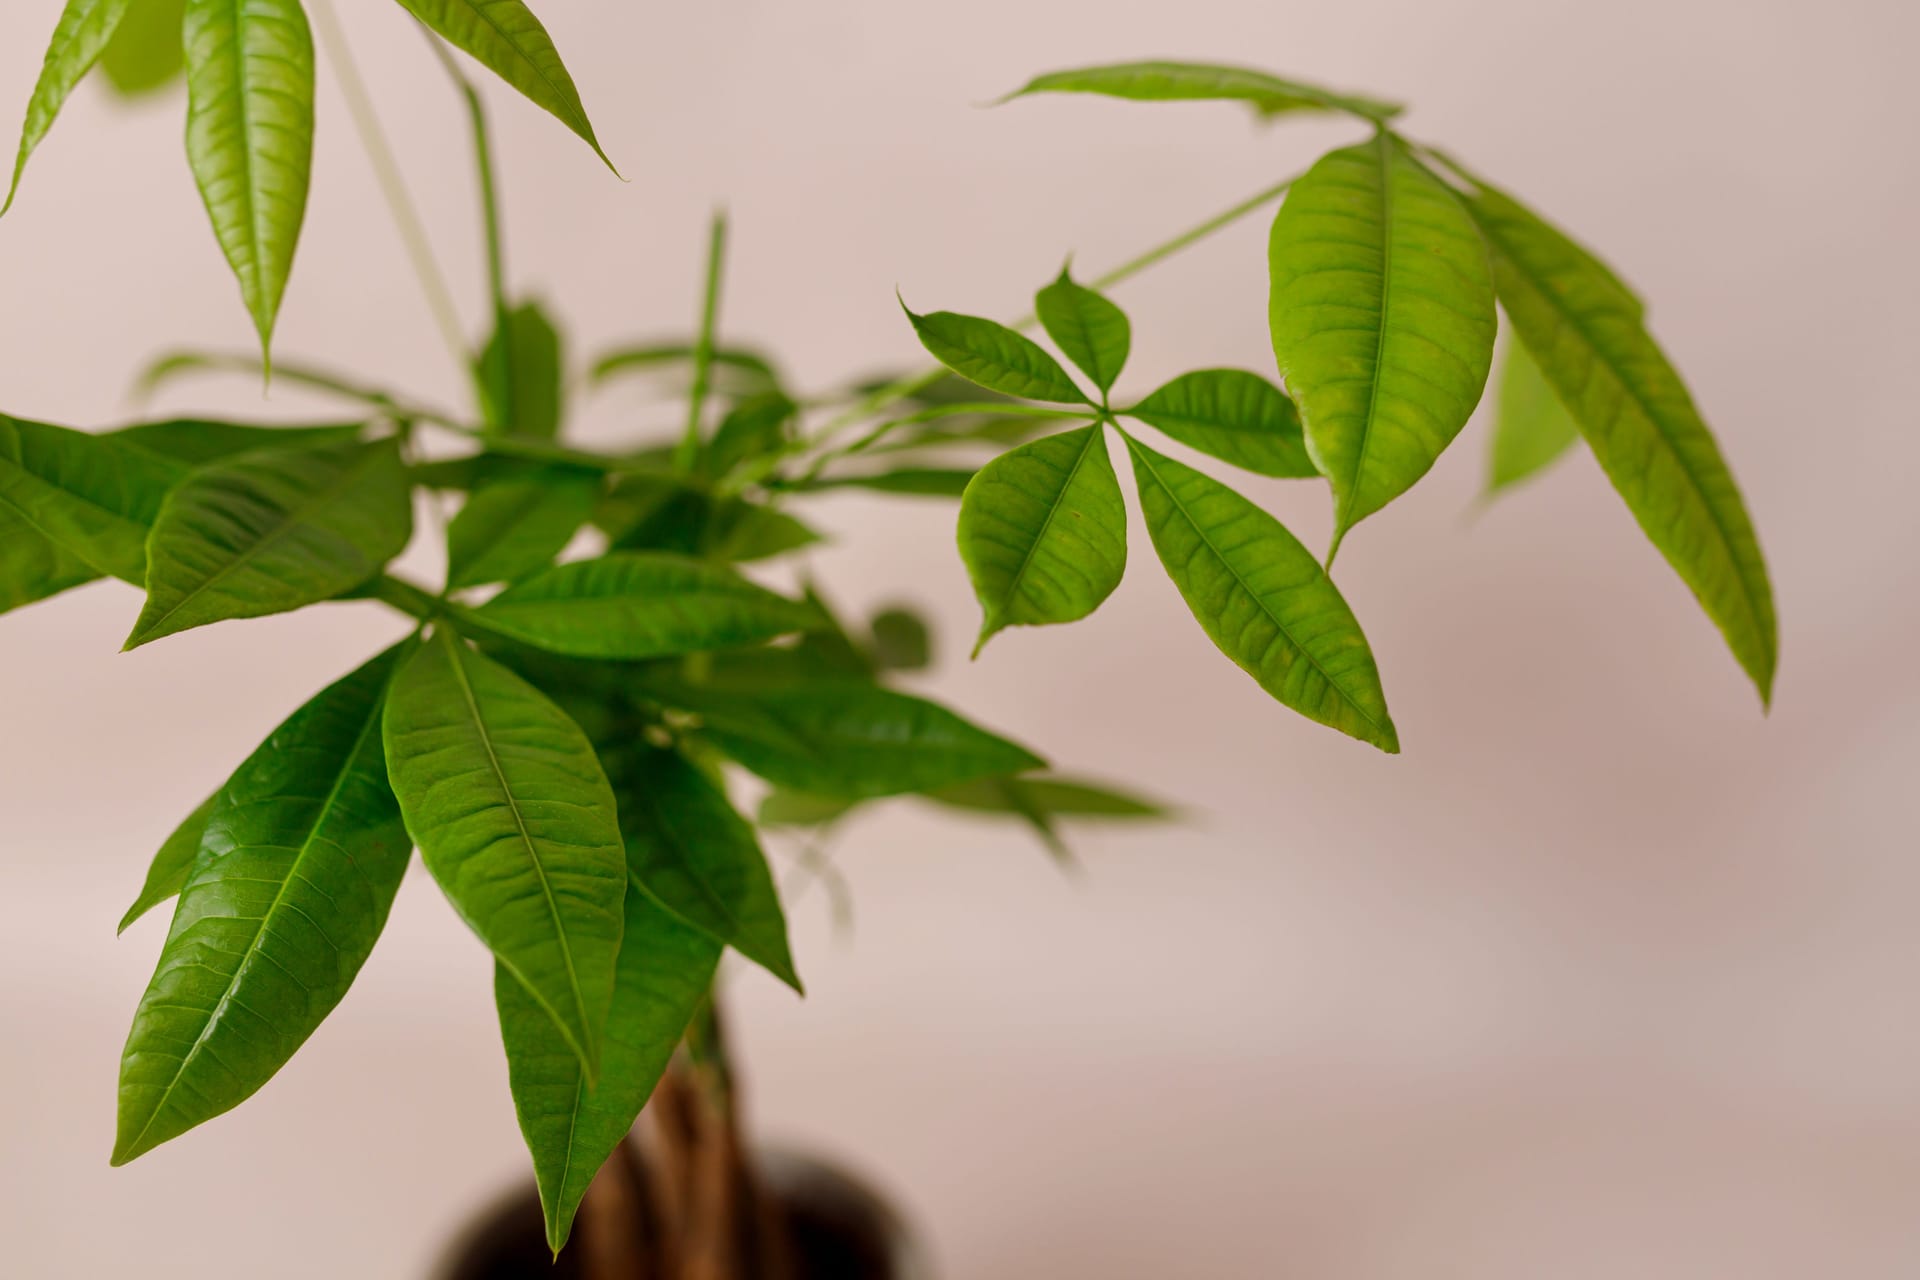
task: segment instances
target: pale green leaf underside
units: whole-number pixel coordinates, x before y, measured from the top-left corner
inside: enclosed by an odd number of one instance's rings
[[[1271,334],[1278,367],[1300,412],[1311,456],[1333,487],[1336,502],[1334,548],[1349,528],[1397,497],[1424,475],[1474,412],[1488,377],[1497,320],[1487,249],[1456,194],[1419,165],[1396,139],[1383,132],[1370,142],[1330,153],[1295,183],[1273,224],[1269,248]]]
[[[275,731],[218,792],[157,969],[134,1020],[122,1063],[114,1164],[125,1162],[242,1102],[285,1064],[342,998],[379,937],[412,850],[387,779],[380,733],[381,700],[405,644],[389,651],[322,692]]]
[[[429,870],[467,923],[549,1015],[592,1076],[597,1070],[619,944],[627,873],[613,795],[592,747],[576,724],[534,687],[441,628],[402,670],[387,701],[385,732],[389,770],[406,822]]]
[[[1319,474],[1306,450],[1299,415],[1286,396],[1263,377],[1236,369],[1207,369],[1180,375],[1123,413],[1151,425],[1178,442],[1257,474],[1279,477],[1313,477]]]
[[[924,347],[948,369],[982,387],[1011,396],[1057,403],[1086,404],[1086,398],[1054,359],[1030,339],[992,320],[943,311],[920,316],[907,308],[902,304]]]
[[[219,796],[217,792],[205,800],[175,828],[152,859],[142,889],[119,923],[117,932],[123,932],[153,907],[177,895],[185,885],[198,853],[202,837]]]
[[[1155,60],[1120,63],[1053,72],[1038,76],[1008,98],[1046,92],[1090,93],[1136,101],[1193,101],[1216,100],[1245,101],[1266,117],[1296,111],[1341,111],[1373,121],[1386,121],[1402,113],[1402,106],[1361,96],[1338,93],[1244,67]]]
[[[1124,312],[1101,294],[1074,282],[1065,268],[1057,280],[1038,292],[1035,313],[1050,338],[1103,393],[1109,392],[1128,359],[1131,341],[1130,323]]]
[[[1355,617],[1317,560],[1272,516],[1223,484],[1128,439],[1145,519],[1161,561],[1200,625],[1216,645],[1276,699],[1303,715],[1392,753],[1400,749],[1371,651]]]
[[[592,516],[604,485],[598,476],[559,468],[544,468],[477,487],[448,527],[448,586],[457,589],[498,582],[513,582],[548,566]]]
[[[77,558],[101,573],[141,586],[145,581],[147,536],[170,490],[185,472],[178,464],[107,437],[0,415],[0,516],[10,515],[39,534],[58,552],[50,567],[69,577]],[[42,553],[36,550],[19,553],[37,560]]]
[[[130,648],[210,622],[285,612],[328,599],[369,579],[406,546],[412,527],[410,489],[395,438],[364,445],[356,443],[250,453],[194,473],[167,498],[148,540],[148,600],[126,645]]]
[[[67,0],[45,54],[40,74],[29,102],[6,200],[0,204],[0,216],[11,207],[30,156],[50,130],[68,96],[104,52],[127,11],[131,0]]]
[[[1583,250],[1509,197],[1484,187],[1469,202],[1492,247],[1500,299],[1518,333],[1645,533],[1696,595],[1767,702],[1777,661],[1777,621],[1770,583],[1756,534],[1730,470],[1683,382],[1613,278]]]
[[[1071,622],[1089,615],[1120,585],[1126,565],[1126,514],[1124,500],[1107,451],[1102,427],[1097,424],[1044,438],[1007,452],[980,470],[963,494],[958,527],[958,545],[984,613],[979,646],[1006,626]]]
[[[218,240],[234,272],[265,351],[268,347],[290,273],[307,205],[313,147],[314,55],[311,34],[300,0],[188,0],[183,33],[189,93],[187,155]]]
[[[1486,490],[1489,497],[1540,472],[1564,455],[1579,438],[1579,429],[1522,343],[1508,343],[1499,380]]]

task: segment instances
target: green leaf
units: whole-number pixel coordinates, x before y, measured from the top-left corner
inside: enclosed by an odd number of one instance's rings
[[[902,671],[926,670],[932,664],[932,642],[930,626],[920,614],[901,606],[882,610],[874,616],[870,625],[873,638],[873,655],[875,664],[883,670]]]
[[[601,503],[594,522],[607,534],[614,549],[666,551],[712,559],[744,562],[778,555],[820,541],[818,534],[791,516],[736,496],[720,497],[670,476],[631,475],[622,477]]]
[[[792,487],[805,491],[819,491],[852,488],[896,496],[946,498],[960,498],[979,472],[975,468],[901,467],[879,472],[823,477]]]
[[[661,553],[614,552],[602,557],[555,566],[512,586],[474,613],[486,627],[520,642],[568,656],[599,659],[636,660],[750,645],[817,625],[820,617],[812,607],[766,590],[721,567]]]
[[[179,465],[107,437],[0,415],[0,514],[10,513],[62,552],[52,565],[70,576],[75,557],[100,572],[141,586],[145,579],[148,533],[169,491],[185,472]],[[37,550],[22,553],[36,559]]]
[[[45,536],[9,507],[0,506],[0,615],[96,580],[101,575],[92,565]]]
[[[793,401],[780,392],[772,392],[742,401],[726,414],[706,448],[702,468],[705,475],[715,479],[726,478],[742,465],[774,454],[787,444],[791,425],[798,410]]]
[[[496,967],[495,991],[516,1113],[533,1160],[550,1247],[557,1254],[567,1240],[576,1211],[596,1173],[626,1137],[670,1061],[686,1029],[711,987],[723,948],[633,887],[625,897],[625,939],[619,953],[611,1010],[607,1023],[603,1078],[597,1087],[589,1087],[576,1055],[554,1028],[551,1018],[502,965]]]
[[[1178,442],[1247,470],[1275,477],[1313,477],[1319,475],[1306,451],[1298,413],[1286,396],[1269,382],[1255,374],[1233,369],[1208,369],[1180,375],[1123,413],[1149,424]]]
[[[189,95],[186,151],[220,246],[239,281],[244,300],[267,353],[304,220],[311,171],[313,138],[314,58],[311,34],[300,0],[188,0],[183,31]]]
[[[364,422],[302,426],[267,426],[194,419],[184,419],[144,423],[120,428],[108,433],[111,437],[194,468],[259,450],[308,448],[323,445],[345,444],[356,440],[366,428]]]
[[[860,801],[837,797],[825,797],[777,787],[770,790],[761,802],[756,815],[756,823],[763,828],[817,827],[839,820],[859,805]]]
[[[410,832],[431,872],[465,921],[544,1010],[592,1078],[597,1078],[621,935],[627,872],[612,790],[591,746],[577,725],[537,689],[442,628],[402,670],[388,699],[385,732],[389,772]]]
[[[514,436],[552,440],[557,436],[564,416],[564,359],[561,335],[544,309],[537,303],[525,303],[508,312],[489,339],[479,359],[478,372],[489,427]]]
[[[711,353],[714,388],[719,394],[743,398],[778,392],[781,386],[781,375],[765,354],[743,347],[715,347]],[[589,373],[589,380],[597,385],[618,376],[691,366],[695,352],[693,343],[666,343],[614,350],[596,360]]]
[[[376,943],[412,851],[388,782],[380,731],[381,707],[390,678],[406,647],[396,646],[319,694],[279,727],[218,792],[153,979],[136,1014],[122,1062],[114,1165],[120,1165],[244,1101],[278,1071],[340,1001]]]
[[[560,467],[542,467],[477,487],[448,527],[449,564],[447,585],[454,590],[491,583],[516,581],[550,565],[592,516],[604,487],[602,476]]]
[[[1507,345],[1500,375],[1486,493],[1488,497],[1539,472],[1564,455],[1579,438],[1579,429],[1522,343],[1512,342]]]
[[[148,541],[148,600],[127,642],[127,649],[210,622],[286,612],[330,598],[369,579],[406,546],[412,530],[410,490],[396,438],[382,441],[252,453],[195,472],[167,498]]]
[[[1178,101],[1229,100],[1249,102],[1261,115],[1269,117],[1296,111],[1340,111],[1378,122],[1394,118],[1405,108],[1370,98],[1338,93],[1243,67],[1163,61],[1139,61],[1074,69],[1040,75],[1001,101],[1042,92],[1073,92],[1097,94],[1135,101]]]
[[[1677,371],[1646,330],[1637,309],[1623,299],[1622,286],[1586,252],[1505,194],[1484,185],[1468,202],[1493,251],[1496,282],[1511,323],[1648,537],[1692,590],[1767,703],[1777,662],[1778,627],[1770,583],[1757,538],[1732,474]]]
[[[978,778],[1013,774],[1043,767],[1043,762],[1021,747],[981,729],[936,704],[855,681],[746,693],[696,689],[654,677],[643,688],[665,704],[699,715],[705,736],[741,765],[775,785],[818,795],[863,798],[926,790]]]
[[[634,884],[685,921],[763,967],[798,992],[804,992],[791,956],[784,913],[765,857],[750,826],[735,811],[723,792],[675,751],[644,748],[626,753],[616,769],[630,873]]]
[[[1004,627],[1070,622],[1090,615],[1122,580],[1126,561],[1126,511],[1099,423],[1045,438],[1008,452],[984,467],[968,486],[960,507],[958,542],[984,616],[975,654]]]
[[[1373,141],[1325,155],[1291,190],[1272,227],[1269,252],[1271,336],[1279,368],[1299,408],[1310,452],[1333,486],[1337,508],[1331,558],[1348,529],[1416,483],[1467,421],[1482,394],[1490,366],[1496,319],[1487,249],[1457,195],[1411,158],[1401,141],[1382,131]]]
[[[153,907],[179,894],[186,884],[200,848],[202,837],[221,794],[217,792],[200,804],[167,838],[152,860],[141,892],[122,918],[115,932],[122,933]]]
[[[184,20],[185,0],[136,0],[104,49],[99,66],[116,93],[127,98],[143,96],[168,87],[183,74],[184,60],[181,34]]]
[[[1173,816],[1165,806],[1127,792],[1093,783],[1050,775],[1034,777],[989,779],[946,787],[927,794],[926,798],[949,808],[986,813],[1020,813],[1025,811],[1010,804],[1007,789],[1011,788],[1020,796],[1023,805],[1057,819],[1163,820]]]
[[[1130,351],[1131,325],[1125,313],[1101,294],[1074,282],[1065,266],[1056,281],[1039,291],[1036,298],[1036,314],[1050,338],[1104,393],[1108,393],[1125,364]]]
[[[1200,625],[1217,646],[1277,700],[1314,720],[1394,754],[1400,749],[1371,651],[1352,612],[1317,560],[1271,515],[1212,478],[1158,454],[1127,437],[1143,511],[1159,557]]]
[[[0,216],[11,208],[30,156],[49,131],[69,95],[101,55],[127,11],[130,0],[67,0],[54,32],[28,106],[17,157],[6,199],[0,206]]]
[[[947,368],[982,387],[1008,395],[1058,403],[1082,404],[1090,403],[1055,360],[1030,339],[994,321],[943,311],[920,316],[901,304],[925,348]]]
[[[545,27],[521,0],[398,0],[401,5],[438,34],[473,57],[537,105],[549,112],[587,142],[611,170],[614,166],[600,146],[577,89]]]

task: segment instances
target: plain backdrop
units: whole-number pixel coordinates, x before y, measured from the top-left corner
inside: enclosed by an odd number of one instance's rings
[[[1913,414],[1920,186],[1910,59],[1920,21],[1903,0],[1184,0],[621,4],[541,3],[625,183],[551,119],[494,86],[515,287],[564,309],[575,355],[690,327],[708,209],[733,213],[725,332],[775,348],[803,387],[919,362],[895,300],[1012,317],[1069,253],[1091,275],[1356,137],[1337,121],[1254,128],[1237,109],[1058,99],[979,107],[1040,69],[1149,55],[1236,60],[1412,102],[1407,128],[1453,149],[1597,246],[1637,285],[1730,457],[1766,545],[1785,632],[1775,710],[1766,718],[1718,637],[1584,455],[1476,514],[1487,436],[1483,413],[1417,490],[1350,538],[1339,576],[1378,653],[1407,754],[1388,759],[1271,704],[1199,634],[1135,528],[1133,574],[1087,624],[1009,634],[966,663],[975,616],[944,503],[843,498],[813,508],[835,540],[812,563],[851,608],[908,600],[939,619],[946,643],[925,688],[1081,772],[1130,781],[1185,808],[1181,824],[1081,836],[1082,875],[1066,878],[1019,832],[888,810],[850,828],[835,850],[858,894],[853,933],[839,936],[817,891],[791,903],[807,1001],[746,970],[729,985],[759,1134],[837,1156],[883,1184],[922,1227],[949,1277],[1257,1280],[1911,1277],[1920,1266],[1920,716],[1920,434]],[[365,604],[200,630],[122,657],[136,594],[104,584],[0,620],[0,1272],[17,1277],[417,1277],[465,1214],[525,1171],[492,1018],[488,961],[417,867],[356,989],[293,1064],[243,1108],[119,1171],[109,1170],[117,1055],[167,914],[112,936],[156,843],[285,713],[398,632],[397,619]],[[300,418],[317,404],[242,380],[186,382],[143,410],[128,389],[145,358],[176,345],[246,350],[251,333],[180,156],[180,96],[128,110],[87,85],[62,117],[0,230],[0,410],[93,427],[184,408]],[[466,392],[432,324],[325,66],[315,192],[278,346],[451,405]],[[341,0],[353,41],[465,314],[480,306],[477,230],[457,103],[398,5]],[[1260,218],[1118,290],[1136,323],[1127,393],[1198,364],[1270,369]],[[0,17],[0,103],[24,103],[59,4],[15,0]],[[614,442],[661,418],[633,388],[585,405],[580,438]],[[1311,545],[1324,545],[1327,502],[1317,485],[1249,485]]]

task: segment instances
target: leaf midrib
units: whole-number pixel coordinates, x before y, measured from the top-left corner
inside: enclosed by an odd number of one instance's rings
[[[1006,590],[996,604],[992,619],[997,625],[996,630],[1003,629],[1006,624],[1002,621],[1036,556],[1064,505],[1066,495],[1077,479],[1093,448],[1104,443],[1104,437],[1097,423],[1082,429],[1089,434],[1053,501],[1041,526],[1025,552]]]
[[[552,79],[527,51],[484,9],[468,0],[461,0],[472,13],[495,33],[513,54],[517,56],[554,96],[568,116],[567,123],[588,138],[594,136],[591,124],[574,104],[575,94],[570,93]],[[528,11],[529,18],[535,16]]]
[[[1378,410],[1389,331],[1392,294],[1393,230],[1392,162],[1394,145],[1389,134],[1383,128],[1376,135],[1381,184],[1380,204],[1382,249],[1379,324],[1366,415],[1363,421],[1349,487],[1343,497],[1335,535],[1335,545],[1353,523],[1352,512],[1357,505],[1374,421]]]

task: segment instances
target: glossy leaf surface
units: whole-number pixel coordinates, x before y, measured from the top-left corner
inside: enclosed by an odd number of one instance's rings
[[[148,601],[126,645],[130,648],[210,622],[285,612],[332,597],[369,579],[405,547],[413,529],[410,490],[396,439],[255,453],[195,472],[166,499],[149,539]]]
[[[1404,110],[1400,106],[1364,97],[1338,93],[1243,67],[1168,61],[1138,61],[1088,67],[1050,73],[1037,77],[1008,98],[1048,92],[1091,93],[1142,102],[1224,100],[1247,102],[1265,117],[1298,111],[1341,111],[1375,121],[1389,120]]]
[[[573,657],[636,660],[754,644],[819,624],[814,608],[766,590],[721,567],[661,553],[615,552],[599,558],[554,566],[511,587],[476,612],[489,628],[533,646]]]
[[[1269,249],[1271,336],[1280,371],[1301,415],[1311,456],[1333,485],[1336,504],[1333,548],[1353,525],[1384,506],[1422,477],[1466,422],[1480,399],[1490,367],[1496,320],[1488,251],[1456,194],[1416,162],[1393,136],[1382,133],[1369,143],[1332,152],[1295,183],[1272,226]]]
[[[1283,393],[1262,377],[1236,369],[1207,369],[1180,375],[1131,408],[1120,411],[1154,427],[1178,442],[1247,470],[1275,477],[1312,477],[1318,474],[1307,452],[1297,411]]]
[[[204,801],[173,830],[152,859],[142,889],[119,923],[116,931],[121,933],[155,906],[177,895],[185,885],[198,854],[203,835],[221,793],[217,792]]]
[[[1109,392],[1128,359],[1131,341],[1130,323],[1124,312],[1100,293],[1074,282],[1065,268],[1057,280],[1038,292],[1035,313],[1050,338],[1103,393]]]
[[[984,616],[976,653],[995,633],[1008,626],[1064,623],[1088,616],[1119,586],[1126,565],[1126,514],[1124,500],[1107,451],[1103,428],[1097,424],[1022,445],[983,467],[966,490],[960,507],[958,542]]]
[[[388,699],[385,727],[389,772],[409,830],[427,866],[462,917],[539,1005],[593,1077],[597,1072],[620,943],[627,873],[612,791],[592,747],[576,723],[533,686],[441,628],[402,670]]]
[[[189,93],[187,155],[217,238],[239,282],[243,299],[267,350],[290,273],[306,209],[312,161],[315,64],[311,33],[300,0],[187,0],[183,34]]]
[[[406,646],[400,645],[323,691],[275,731],[218,792],[156,972],[137,1013],[122,1061],[118,1133],[112,1162],[120,1164],[241,1103],[283,1066],[345,994],[380,934],[412,850],[387,779],[380,732],[381,707],[388,681]]]
[[[1318,561],[1271,515],[1221,483],[1128,439],[1145,519],[1161,561],[1202,628],[1221,650],[1276,699],[1304,715],[1392,753],[1400,749],[1371,651],[1354,615]]]
[[[479,485],[448,526],[449,567],[448,586],[457,589],[491,583],[516,581],[549,566],[593,515],[604,485],[599,475],[562,468],[538,468],[517,476]]]
[[[1011,396],[1058,403],[1085,404],[1087,399],[1053,357],[1028,338],[994,321],[945,311],[919,316],[902,304],[924,347],[947,368],[982,387]]]
[[[1487,485],[1489,496],[1528,478],[1557,461],[1579,438],[1579,429],[1523,344],[1514,341],[1507,346],[1499,379]]]
[[[102,573],[139,585],[145,580],[147,535],[172,487],[184,473],[184,467],[108,437],[0,415],[0,514],[9,513],[64,553],[54,566],[71,573],[76,556]]]

